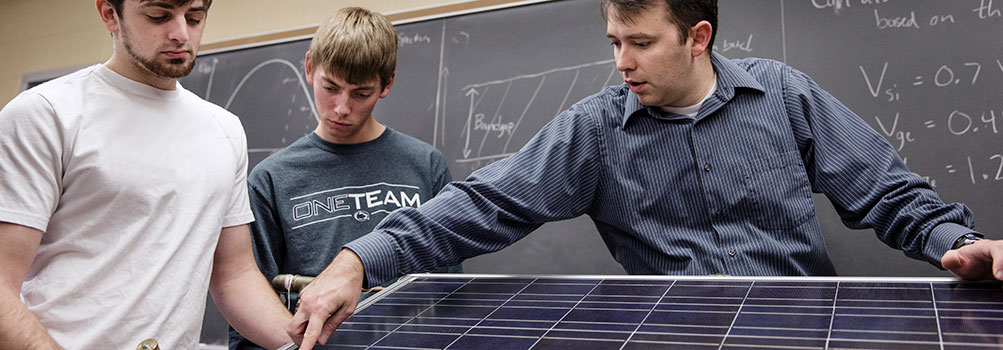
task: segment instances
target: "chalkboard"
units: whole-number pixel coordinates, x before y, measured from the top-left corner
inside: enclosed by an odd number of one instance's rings
[[[987,0],[721,0],[716,51],[730,58],[753,56],[780,60],[808,74],[889,140],[912,170],[927,178],[946,202],[965,202],[976,214],[977,229],[997,239],[1003,229],[1000,199],[1003,195],[1003,61],[1003,5]],[[616,71],[597,0],[545,2],[398,25],[400,48],[396,85],[375,111],[376,118],[391,127],[441,148],[456,179],[516,151],[561,110],[606,86],[623,82]],[[271,153],[287,145],[316,127],[310,90],[304,79],[303,60],[309,38],[200,56],[195,73],[181,81],[190,90],[240,115],[246,129],[252,166]],[[624,270],[613,261],[589,219],[581,218],[546,225],[510,248],[464,262],[467,273],[563,273],[620,274]],[[911,260],[881,244],[870,231],[846,230],[824,196],[815,198],[831,256],[840,275],[917,276],[946,274],[925,263]]]
[[[998,43],[1003,34],[1003,15],[999,8],[1002,3],[984,0],[872,1],[813,0],[809,1],[784,1],[787,63],[807,73],[877,130],[896,148],[911,170],[927,178],[946,202],[964,202],[975,212],[976,228],[991,238],[999,239],[1003,230],[1002,204],[1003,190],[1003,101],[1003,46]],[[821,216],[829,247],[840,274],[927,275],[935,272],[906,258],[891,259],[895,254],[875,244],[870,232],[852,232],[842,228],[836,214]],[[818,204],[828,205],[828,201],[816,200]]]

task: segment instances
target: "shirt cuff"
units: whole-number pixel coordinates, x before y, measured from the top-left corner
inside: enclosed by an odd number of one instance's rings
[[[251,211],[249,210],[245,212],[237,215],[228,216],[224,218],[222,227],[230,227],[248,224],[255,221],[255,219]]]
[[[961,237],[967,234],[973,234],[982,238],[983,235],[965,226],[954,223],[942,223],[937,226],[931,231],[924,249],[924,253],[929,261],[938,267],[942,268],[940,261],[944,254],[951,249],[957,240]]]
[[[363,264],[365,277],[364,288],[371,288],[382,284],[399,276],[399,272],[396,253],[396,243],[391,237],[379,231],[374,231],[355,240],[350,242],[343,247],[351,250],[359,257]]]
[[[3,209],[5,208],[0,208],[0,222],[3,222],[27,227],[38,230],[44,233],[47,228],[49,218],[30,214],[18,211]]]

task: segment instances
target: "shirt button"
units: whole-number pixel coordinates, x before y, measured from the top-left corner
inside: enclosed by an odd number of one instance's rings
[[[738,253],[734,250],[729,250],[728,255],[731,257],[735,257],[737,254]]]
[[[715,210],[714,216],[717,217],[721,217],[723,214],[721,210],[717,210],[716,212]]]
[[[710,172],[711,170],[711,166],[708,162],[708,164],[705,164],[704,169],[706,172]]]

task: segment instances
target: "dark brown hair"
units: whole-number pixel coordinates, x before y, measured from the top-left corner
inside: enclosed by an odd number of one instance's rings
[[[115,9],[120,18],[121,16],[123,5],[126,0],[106,0],[112,4]],[[194,0],[162,0],[175,6],[181,6],[190,2]],[[208,10],[213,0],[203,0],[203,7]]]
[[[712,33],[708,47],[711,51],[718,29],[718,11],[717,0],[663,0],[667,9],[668,20],[676,25],[680,33],[680,39],[684,42],[688,37],[690,29],[701,21],[708,21],[712,27]],[[601,9],[602,18],[608,22],[610,18],[610,8],[615,7],[614,20],[631,23],[643,11],[656,6],[658,0],[602,0]]]

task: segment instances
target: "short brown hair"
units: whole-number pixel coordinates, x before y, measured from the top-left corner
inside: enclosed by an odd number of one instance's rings
[[[115,10],[120,18],[123,6],[123,5],[126,0],[106,0],[112,4]],[[181,6],[190,2],[194,0],[164,0],[169,3],[175,6]],[[203,0],[203,6],[207,11],[211,5],[212,0]]]
[[[608,22],[610,18],[610,6],[617,10],[614,16],[616,21],[632,22],[636,16],[656,5],[655,1],[664,1],[668,14],[668,20],[679,28],[681,42],[685,42],[688,37],[690,29],[702,20],[710,23],[712,28],[711,37],[708,46],[708,51],[711,51],[718,31],[718,9],[717,0],[602,0],[601,7],[602,18]]]
[[[310,69],[314,70],[319,64],[326,72],[336,75],[351,84],[362,84],[378,78],[382,87],[386,87],[395,72],[397,59],[398,40],[396,31],[390,21],[382,15],[359,7],[343,8],[320,25],[310,44]]]

